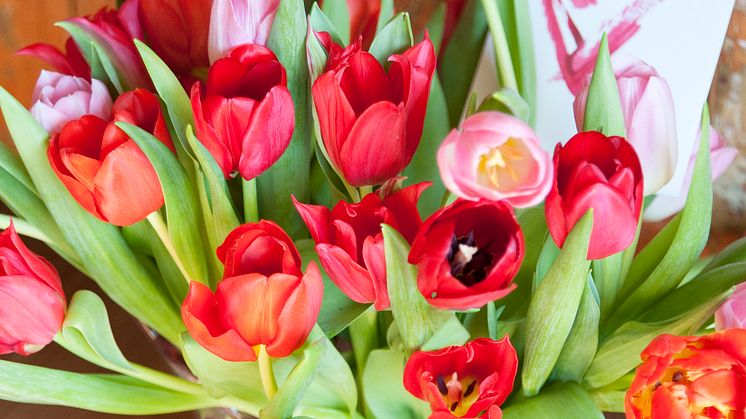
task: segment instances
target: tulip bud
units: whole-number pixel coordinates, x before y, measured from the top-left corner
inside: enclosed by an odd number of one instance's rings
[[[91,214],[104,221],[120,226],[132,225],[163,206],[164,198],[159,180],[150,162],[133,140],[126,136],[114,123],[120,121],[136,125],[152,134],[162,142],[173,149],[173,145],[157,98],[146,90],[138,89],[121,95],[112,107],[113,121],[109,122],[92,115],[87,115],[78,120],[66,124],[60,133],[51,139],[48,151],[48,157],[52,168],[77,202]]]
[[[441,177],[447,188],[459,197],[475,201],[481,198],[492,200],[504,200],[516,207],[531,207],[543,201],[551,186],[552,180],[552,166],[551,157],[542,149],[538,140],[530,127],[518,119],[500,112],[480,112],[466,119],[461,125],[460,129],[454,129],[441,144],[437,156]]]
[[[226,177],[231,177],[236,169],[246,181],[253,179],[266,170],[278,160],[290,143],[295,124],[294,105],[288,89],[285,70],[272,51],[259,45],[245,44],[235,48],[225,57],[215,62],[210,68],[204,93],[199,82],[194,84],[191,91],[191,98],[197,136],[216,160]]]
[[[432,410],[431,418],[483,418],[498,419],[502,417],[500,408],[512,391],[518,365],[517,354],[508,337],[497,341],[486,338],[476,339],[462,346],[453,346],[429,352],[418,351],[411,356],[405,367],[403,380],[405,388],[416,397],[428,402]]]
[[[0,320],[0,355],[14,352],[21,355],[28,355],[38,351],[51,342],[62,326],[67,305],[59,276],[56,270],[48,261],[29,250],[21,240],[12,224],[0,235]]]
[[[194,75],[195,71],[209,66],[208,49],[208,37],[212,4],[212,0],[139,0],[138,9],[140,22],[148,44],[168,65],[178,75],[188,79]]]
[[[634,378],[625,398],[626,417],[632,419],[648,419],[665,418],[678,419],[701,418],[742,418],[746,412],[746,372],[744,368],[746,357],[743,349],[746,345],[746,329],[731,329],[702,336],[682,336],[665,335],[657,336],[641,354],[643,363],[638,367]]]
[[[678,146],[674,106],[671,92],[666,80],[659,76],[654,68],[639,60],[625,54],[615,54],[612,60],[621,101],[628,141],[632,144],[639,158],[644,177],[644,195],[648,196],[658,191],[672,178],[677,164],[678,154]],[[590,79],[588,79],[584,88],[575,98],[574,111],[578,130],[582,131],[586,103]]]
[[[328,52],[327,71],[317,78],[312,87],[313,100],[318,117],[321,136],[331,163],[350,185],[359,186],[382,184],[388,179],[396,176],[409,164],[420,141],[431,82],[436,63],[432,44],[427,35],[423,41],[401,54],[390,56],[388,73],[374,56],[363,50],[359,40],[344,49],[330,41],[325,46]]]
[[[644,220],[650,222],[654,222],[663,220],[679,212],[684,208],[693,177],[694,167],[697,155],[699,141],[695,141],[693,151],[690,157],[689,162],[682,186],[677,196],[672,196],[656,195],[652,202],[647,206],[643,215]],[[712,181],[718,179],[728,168],[732,164],[738,153],[736,148],[727,146],[725,142],[722,138],[712,126],[709,127],[711,170]],[[700,138],[699,131],[696,138]]]
[[[558,143],[553,154],[555,177],[545,203],[545,213],[549,231],[556,244],[561,248],[568,234],[589,209],[593,208],[593,224],[588,252],[588,259],[600,259],[625,250],[632,242],[636,234],[642,203],[643,177],[638,158],[632,146],[621,137],[607,137],[600,133],[592,131],[577,134],[563,146]]]
[[[218,257],[225,266],[224,276],[214,295],[207,286],[195,281],[191,283],[189,292],[182,306],[182,316],[187,329],[195,340],[212,353],[228,361],[255,361],[257,356],[253,346],[266,345],[267,353],[274,357],[284,357],[289,355],[303,344],[314,326],[319,312],[323,295],[323,283],[320,272],[313,262],[309,262],[305,275],[301,270],[301,259],[293,242],[279,226],[269,221],[242,225],[229,234],[225,241],[217,250]]]
[[[255,44],[265,46],[267,42],[276,11],[279,6],[280,0],[214,0],[212,6],[208,44],[210,64],[224,57],[233,48],[242,44]]]
[[[509,294],[516,286],[511,282],[519,270],[524,254],[524,239],[512,208],[503,201],[496,202],[482,199],[476,202],[461,199],[431,215],[422,225],[415,239],[409,255],[409,263],[417,265],[418,270],[417,281],[419,290],[429,303],[436,307],[444,309],[465,309],[476,308]]]
[[[34,91],[32,100],[33,104],[30,110],[32,115],[51,136],[58,133],[67,122],[77,119],[84,115],[91,114],[103,119],[108,119],[111,112],[112,101],[105,85],[98,80],[93,79],[89,82],[82,78],[42,70]]]
[[[397,229],[411,244],[422,221],[417,210],[417,202],[423,190],[428,187],[430,183],[421,183],[403,189],[383,198],[375,193],[367,194],[359,203],[351,204],[341,201],[330,211],[327,207],[299,203],[294,199],[296,208],[307,226],[316,244],[316,250],[322,265],[332,281],[351,299],[360,303],[374,303],[377,310],[384,310],[390,306],[387,288],[383,240],[381,224],[386,224]]]

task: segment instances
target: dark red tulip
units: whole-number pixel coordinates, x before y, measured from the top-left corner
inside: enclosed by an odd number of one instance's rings
[[[270,49],[258,45],[244,44],[232,49],[226,57],[215,62],[209,70],[206,86],[203,93],[199,82],[192,87],[191,98],[197,136],[214,157],[227,178],[237,170],[243,178],[249,180],[255,178],[278,160],[290,143],[295,123],[293,102],[288,89],[285,70]]]
[[[59,275],[55,268],[45,259],[30,251],[21,240],[12,224],[0,234],[0,320],[0,355],[14,352],[21,355],[28,355],[38,351],[51,342],[62,326],[66,309],[66,302]]]
[[[486,338],[477,339],[462,346],[453,346],[434,351],[424,352],[415,352],[407,362],[403,378],[405,388],[416,397],[428,402],[432,410],[431,419],[460,418],[474,418],[479,417],[497,419],[501,417],[500,405],[504,402],[512,391],[518,365],[517,355],[508,337],[496,341]]]
[[[112,121],[108,122],[90,114],[66,124],[60,133],[51,139],[48,151],[48,157],[52,168],[79,204],[89,212],[101,220],[120,226],[130,225],[142,220],[165,203],[159,180],[150,162],[134,141],[113,124],[119,121],[130,123],[148,131],[169,147],[173,146],[158,99],[151,93],[141,88],[121,95],[112,106]]]
[[[295,206],[308,227],[312,237],[316,243],[316,250],[322,265],[332,281],[351,299],[360,303],[374,303],[377,310],[384,310],[390,306],[386,282],[386,272],[381,224],[385,223],[396,229],[411,243],[421,222],[417,208],[417,202],[422,192],[430,184],[421,183],[403,189],[384,198],[375,193],[367,194],[360,203],[352,204],[341,201],[331,210],[322,206],[302,204],[294,200]]]
[[[326,70],[314,83],[312,92],[324,146],[331,162],[349,184],[355,186],[376,185],[396,176],[409,164],[420,141],[431,82],[436,63],[433,46],[428,37],[402,54],[389,57],[388,72],[368,51],[363,51],[359,39],[344,49],[330,41],[328,36],[322,32],[319,36],[329,52]]]
[[[588,259],[600,259],[625,250],[632,242],[636,233],[643,198],[643,176],[639,160],[632,146],[621,137],[607,137],[598,132],[583,132],[572,137],[564,146],[557,144],[554,153],[555,180],[545,202],[545,210],[549,231],[557,245],[562,247],[569,232],[590,208],[594,208],[593,225],[588,253]]]
[[[182,316],[188,330],[193,338],[212,353],[228,361],[256,361],[256,354],[253,347],[257,345],[266,345],[267,353],[274,357],[284,357],[289,355],[303,344],[314,326],[320,309],[323,295],[323,283],[320,272],[313,262],[309,262],[305,275],[301,270],[301,259],[293,242],[280,227],[269,221],[242,225],[228,235],[225,241],[217,250],[218,257],[225,266],[224,276],[214,294],[206,285],[193,281],[190,286],[190,290],[182,306]]]
[[[443,309],[461,309],[476,308],[507,295],[516,287],[512,282],[520,267],[524,254],[524,238],[512,208],[503,201],[480,200],[475,202],[459,199],[452,204],[436,212],[425,221],[416,237],[409,256],[409,262],[418,266],[418,287],[430,304]]]

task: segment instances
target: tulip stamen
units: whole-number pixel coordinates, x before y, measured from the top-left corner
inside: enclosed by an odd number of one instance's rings
[[[477,380],[471,380],[462,378],[460,379],[457,372],[453,372],[446,382],[446,376],[438,375],[436,379],[436,383],[446,405],[451,412],[457,416],[462,416],[467,412],[469,408],[478,397],[478,384]]]
[[[455,233],[452,237],[450,249],[446,256],[446,258],[451,268],[451,275],[467,287],[478,284],[486,278],[493,261],[493,256],[486,251],[484,247],[481,248],[477,245],[473,230],[466,235],[458,237]]]
[[[514,162],[525,158],[518,148],[518,144],[514,140],[510,139],[503,144],[497,147],[492,148],[486,153],[481,156],[478,171],[484,175],[494,187],[500,188],[500,176],[503,172],[507,172],[508,176],[516,183],[520,179],[515,169]]]

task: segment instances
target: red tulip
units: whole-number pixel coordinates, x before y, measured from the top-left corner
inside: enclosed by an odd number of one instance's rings
[[[632,419],[742,418],[746,416],[746,329],[730,329],[708,335],[683,337],[668,335],[661,335],[654,339],[641,355],[643,363],[638,368],[625,398],[626,417]]]
[[[66,124],[60,133],[51,139],[48,151],[48,157],[52,168],[79,204],[97,218],[123,227],[140,221],[163,205],[164,199],[160,183],[151,164],[139,147],[116,126],[113,122],[122,121],[138,126],[151,133],[169,147],[173,147],[158,99],[147,91],[139,89],[121,95],[112,106],[113,121],[108,122],[90,114]]]
[[[508,337],[496,341],[481,337],[462,346],[453,346],[434,351],[414,353],[407,363],[404,372],[404,386],[412,395],[428,402],[432,410],[431,418],[452,418],[479,417],[496,419],[501,417],[500,405],[504,402],[512,391],[518,364],[517,354]]]
[[[201,84],[196,82],[190,91],[197,136],[214,157],[226,176],[230,177],[236,169],[247,180],[255,178],[278,160],[290,143],[295,123],[293,102],[288,89],[285,70],[271,51],[263,46],[245,44],[232,49],[226,57],[215,62],[210,69],[204,94],[201,94]]]
[[[12,224],[0,235],[0,320],[0,355],[14,352],[24,356],[38,351],[51,342],[62,326],[66,309],[66,300],[57,271],[48,261],[29,250],[21,240]]]
[[[545,202],[545,210],[549,231],[557,245],[561,247],[569,232],[590,208],[594,208],[593,225],[588,253],[588,259],[600,259],[622,251],[630,245],[635,236],[642,204],[643,176],[639,160],[632,146],[621,137],[607,137],[598,132],[583,132],[572,137],[564,146],[557,144],[554,153],[555,180]]]
[[[422,183],[398,191],[383,199],[376,193],[367,194],[360,203],[352,204],[341,201],[331,210],[321,206],[302,204],[294,200],[297,209],[309,229],[322,265],[332,281],[351,299],[360,303],[374,303],[377,310],[384,310],[390,306],[386,282],[386,272],[381,224],[385,223],[396,229],[411,243],[421,222],[417,209],[417,202],[422,192],[430,184]]]
[[[346,0],[350,21],[350,41],[353,42],[358,39],[362,39],[362,46],[367,49],[371,44],[376,33],[381,6],[381,1],[361,0]]]
[[[85,60],[76,44],[72,38],[68,38],[65,45],[65,54],[50,44],[38,43],[30,45],[16,52],[19,55],[27,55],[35,57],[50,65],[56,72],[68,75],[79,77],[91,81],[91,68]]]
[[[212,4],[212,0],[139,0],[139,16],[148,44],[169,66],[178,75],[188,79],[196,75],[201,68],[207,68],[210,64],[208,56],[208,37]]]
[[[409,255],[409,263],[418,265],[418,288],[431,305],[445,309],[461,309],[478,308],[490,301],[501,298],[516,288],[512,281],[519,269],[524,255],[524,238],[512,208],[503,201],[480,200],[476,202],[461,199],[436,212],[425,221],[417,235]]]
[[[188,330],[194,339],[211,352],[228,361],[255,361],[257,355],[252,348],[257,345],[266,345],[267,353],[274,357],[284,357],[289,355],[303,344],[315,324],[321,305],[323,294],[323,283],[320,272],[313,262],[309,262],[305,275],[301,270],[301,259],[293,242],[280,227],[269,221],[242,225],[228,235],[225,241],[217,250],[218,257],[225,266],[224,277],[214,294],[206,285],[192,281],[190,290],[182,306],[182,316]]]
[[[331,42],[326,34],[320,34],[329,52],[327,70],[313,83],[312,92],[324,146],[332,164],[350,185],[360,186],[381,184],[400,173],[409,163],[420,141],[431,82],[436,63],[432,44],[427,36],[423,41],[401,54],[390,56],[388,73],[374,56],[362,50],[360,40],[355,42],[345,49]]]

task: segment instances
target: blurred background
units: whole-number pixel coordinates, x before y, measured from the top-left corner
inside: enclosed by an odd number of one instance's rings
[[[717,70],[713,80],[710,96],[710,102],[713,124],[730,145],[737,147],[741,153],[731,167],[715,184],[715,208],[713,220],[713,233],[709,245],[711,249],[717,249],[744,235],[746,231],[746,134],[746,81],[746,0],[737,0]],[[30,106],[32,92],[41,67],[40,61],[27,57],[16,57],[13,52],[34,42],[47,42],[61,47],[67,36],[62,29],[52,26],[56,22],[74,16],[91,14],[105,6],[113,6],[115,0],[0,0],[0,84],[26,105]],[[30,243],[33,250],[46,256],[60,271],[67,296],[80,289],[92,289],[107,301],[115,335],[125,355],[133,361],[166,370],[167,366],[138,323],[109,301],[97,286],[38,242]],[[31,418],[72,417],[84,419],[116,416],[80,411],[74,409],[17,404],[0,401],[0,418]],[[83,372],[103,372],[53,345],[41,352],[28,358],[12,356],[3,359]],[[9,138],[4,122],[0,118],[0,139],[5,141]],[[195,414],[181,414],[157,416],[155,418],[190,418]],[[416,3],[423,7],[432,2],[401,0],[400,3]]]

